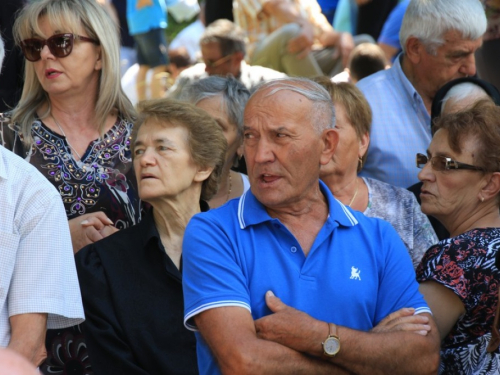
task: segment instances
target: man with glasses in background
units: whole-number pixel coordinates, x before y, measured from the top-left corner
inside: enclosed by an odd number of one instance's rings
[[[207,27],[200,40],[200,44],[203,61],[183,71],[179,76],[176,82],[167,93],[167,96],[171,98],[178,98],[184,86],[188,85],[192,82],[208,76],[215,75],[225,76],[232,75],[250,90],[259,83],[273,79],[286,77],[286,74],[264,67],[247,65],[244,60],[246,52],[245,45],[245,36],[241,28],[236,25],[232,22],[224,19],[221,19],[214,22]]]

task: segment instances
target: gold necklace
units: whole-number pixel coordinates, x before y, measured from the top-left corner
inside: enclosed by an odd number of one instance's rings
[[[66,142],[71,150],[75,153],[78,158],[78,160],[81,160],[81,156],[76,150],[70,143],[64,131],[59,123],[52,113],[52,111],[50,114],[52,117],[55,123],[58,127],[65,138]]]
[[[351,200],[347,206],[350,207],[354,201],[357,195],[358,191],[359,183],[358,185],[359,180],[360,179],[356,178],[356,186],[354,194]]]
[[[226,202],[228,201],[231,193],[232,187],[232,183],[231,170],[229,173],[229,187],[227,195]]]

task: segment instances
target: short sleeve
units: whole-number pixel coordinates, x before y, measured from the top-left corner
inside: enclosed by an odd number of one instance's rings
[[[18,228],[19,241],[14,270],[8,296],[9,316],[27,313],[48,313],[47,327],[53,329],[68,327],[81,323],[84,317],[79,287],[75,267],[70,234],[62,201],[53,187],[47,183],[51,191],[43,190],[46,196],[42,197],[35,195],[31,197],[26,196],[23,200],[23,205],[19,207]]]
[[[473,249],[474,244],[461,238],[455,238],[442,241],[437,245],[430,248],[425,255],[417,269],[417,279],[419,282],[430,281],[434,281],[446,287],[454,292],[464,304],[467,310],[475,305],[476,293],[473,292],[477,283],[483,283],[483,281],[478,279],[475,270],[481,268],[481,264],[484,257],[481,253],[481,249]]]
[[[415,272],[407,250],[396,231],[389,225],[387,225],[383,237],[386,248],[385,253],[385,265],[379,288],[378,296],[379,296],[375,326],[384,318],[391,313],[405,307],[411,307],[415,308],[416,313],[431,312],[421,293],[418,291],[418,284],[415,278]]]
[[[209,309],[228,306],[238,306],[246,309],[251,312],[249,292],[246,278],[243,273],[238,255],[231,243],[228,236],[217,223],[208,219],[207,215],[202,213],[192,218],[185,231],[183,243],[183,283],[185,310],[184,323],[187,328],[192,330],[196,329],[192,318],[202,312]]]

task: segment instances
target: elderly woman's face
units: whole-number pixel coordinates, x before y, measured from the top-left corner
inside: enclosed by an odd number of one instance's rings
[[[51,96],[63,96],[67,98],[73,95],[88,95],[89,92],[95,93],[98,85],[99,73],[102,67],[100,52],[100,47],[90,42],[79,41],[76,37],[72,51],[68,56],[61,58],[54,56],[49,49],[48,46],[44,46],[40,54],[41,59],[35,62],[32,62],[37,76],[44,90]],[[55,30],[50,23],[47,17],[45,16],[39,20],[39,26],[44,35],[35,35],[36,38],[47,39],[53,35],[68,32],[68,30]],[[78,34],[81,36],[88,37],[82,28]]]
[[[178,197],[191,190],[195,182],[202,182],[207,176],[202,177],[198,168],[192,159],[188,143],[189,132],[185,127],[168,124],[158,124],[155,120],[149,119],[140,128],[133,148],[134,158],[133,163],[138,185],[139,195],[142,200],[152,203],[159,199]]]
[[[335,102],[336,127],[339,137],[339,141],[333,157],[327,165],[321,166],[320,173],[320,177],[324,177],[331,174],[337,174],[341,175],[356,174],[358,165],[358,158],[364,154],[368,145],[366,140],[360,140],[353,126],[347,116],[346,111],[343,105]]]
[[[423,183],[420,196],[421,200],[421,209],[425,214],[434,216],[445,224],[455,220],[463,220],[472,210],[479,201],[481,188],[485,176],[480,171],[468,170],[464,169],[437,171],[433,169],[429,161],[420,172],[418,176]],[[429,159],[434,156],[444,156],[456,161],[470,165],[477,166],[477,161],[475,157],[477,148],[476,141],[469,138],[465,139],[462,146],[462,151],[459,155],[451,149],[448,140],[448,131],[441,129],[436,132],[432,140],[427,153]]]
[[[233,163],[234,158],[237,153],[241,156],[242,152],[242,140],[238,135],[237,126],[229,121],[226,111],[222,96],[219,95],[214,97],[201,100],[195,105],[205,111],[213,118],[214,118],[221,128],[228,143],[228,147],[226,155],[226,166],[231,167]]]

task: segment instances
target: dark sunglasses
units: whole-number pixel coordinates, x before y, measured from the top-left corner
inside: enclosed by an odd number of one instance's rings
[[[416,157],[416,165],[418,168],[422,168],[430,161],[433,170],[438,171],[465,169],[471,170],[484,171],[484,169],[482,168],[467,164],[456,161],[444,156],[434,156],[429,159],[426,155],[417,152]]]
[[[51,53],[58,58],[62,58],[68,56],[72,51],[74,43],[74,39],[76,38],[81,41],[94,43],[99,46],[99,42],[90,38],[69,33],[65,33],[63,34],[56,34],[45,40],[37,38],[25,39],[20,44],[24,55],[27,60],[34,62],[41,59],[41,52],[44,46],[47,45]]]

